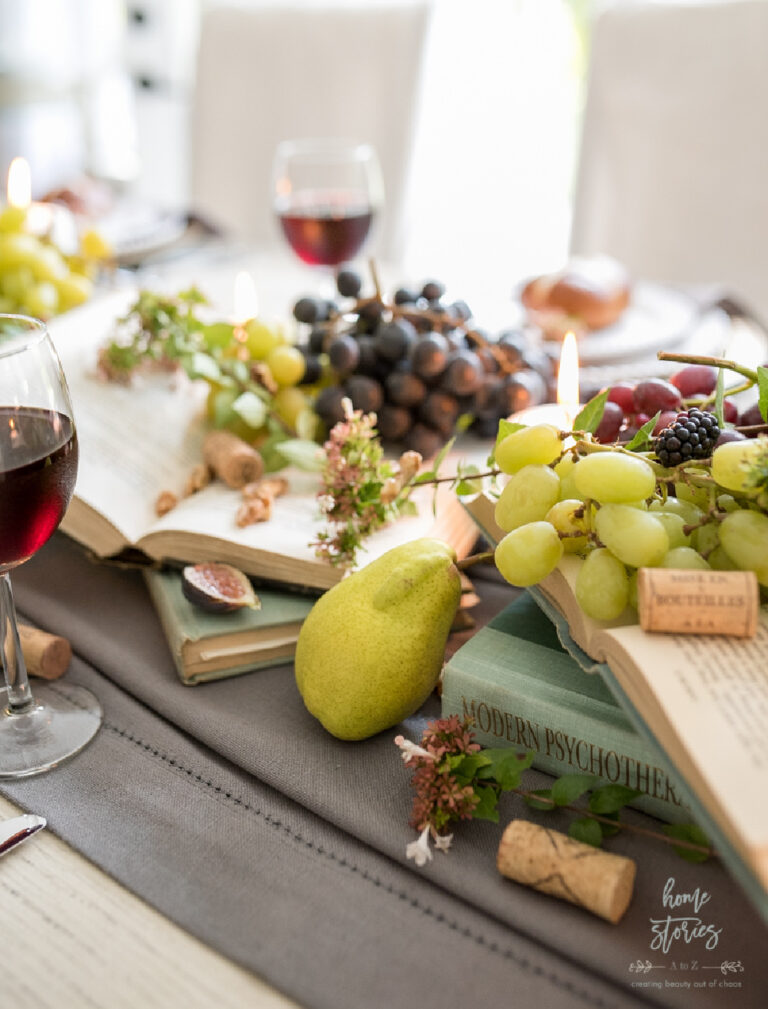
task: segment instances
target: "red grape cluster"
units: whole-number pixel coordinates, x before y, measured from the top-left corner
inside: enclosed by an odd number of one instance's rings
[[[335,275],[340,302],[302,296],[294,306],[294,317],[308,328],[301,343],[311,375],[321,371],[325,376],[313,407],[328,428],[343,418],[342,400],[348,397],[355,409],[376,413],[381,439],[415,450],[430,459],[454,433],[463,417],[477,436],[490,438],[496,435],[499,419],[549,399],[553,365],[548,356],[532,347],[523,333],[512,329],[493,336],[473,326],[471,312],[464,301],[447,301],[444,285],[431,279],[416,289],[401,287],[387,300],[378,289],[370,296],[362,296],[363,279],[355,269],[343,268]]]
[[[718,369],[707,365],[697,364],[685,366],[667,380],[658,378],[645,379],[636,383],[620,382],[608,388],[608,397],[601,422],[595,434],[596,439],[603,443],[628,442],[641,426],[660,413],[652,434],[656,436],[675,422],[679,413],[706,402],[708,408],[712,410],[713,394],[717,383]],[[732,400],[725,398],[724,403],[724,421],[732,425],[757,425],[763,422],[756,404],[750,407],[741,414]],[[746,436],[731,428],[719,432],[718,444]]]

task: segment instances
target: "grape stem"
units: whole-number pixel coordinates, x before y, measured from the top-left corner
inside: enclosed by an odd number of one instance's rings
[[[742,375],[754,385],[758,381],[757,372],[732,360],[712,356],[698,355],[676,354],[668,352],[660,352],[656,355],[659,360],[698,365],[706,365],[718,368],[725,368]]]
[[[585,808],[570,804],[559,805],[552,799],[522,788],[513,788],[512,791],[524,798],[530,798],[539,803],[546,804],[558,809],[564,809],[595,820],[610,826],[655,839],[677,847],[681,847],[708,856],[717,856],[717,852],[711,847],[673,838],[660,832],[652,830],[609,818],[593,812]]]

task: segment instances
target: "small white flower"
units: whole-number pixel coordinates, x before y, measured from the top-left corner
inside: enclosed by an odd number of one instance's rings
[[[412,757],[420,756],[435,760],[434,755],[424,748],[405,738],[401,734],[394,738],[395,744],[402,750],[401,757],[406,764]]]
[[[335,501],[332,495],[318,495],[318,503],[321,510],[326,513],[330,513],[333,509],[335,505]]]
[[[424,866],[427,862],[432,860],[433,856],[432,852],[429,846],[429,837],[430,827],[428,824],[422,831],[418,839],[406,845],[406,855],[407,859],[413,859],[418,867]]]
[[[445,835],[435,834],[434,837],[435,848],[445,853],[450,849],[453,837],[453,834],[449,834]]]

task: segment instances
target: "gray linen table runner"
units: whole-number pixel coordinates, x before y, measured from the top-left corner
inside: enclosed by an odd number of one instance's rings
[[[181,685],[140,573],[91,562],[74,542],[60,534],[13,576],[18,608],[26,619],[70,638],[76,656],[66,677],[91,687],[104,704],[105,724],[91,746],[51,774],[2,785],[2,791],[23,806],[47,816],[52,830],[181,926],[311,1009],[413,1006],[448,1009],[461,1005],[540,1003],[541,1007],[763,1006],[768,988],[768,929],[717,860],[692,867],[660,843],[626,834],[609,841],[611,849],[637,859],[638,873],[633,902],[619,926],[611,926],[585,912],[502,879],[495,868],[496,849],[505,822],[518,815],[567,830],[567,814],[536,814],[514,796],[502,797],[500,824],[466,823],[456,828],[453,849],[420,869],[405,860],[405,845],[416,837],[408,822],[411,799],[409,776],[392,741],[397,729],[361,743],[343,743],[330,737],[302,706],[289,665],[192,688]],[[674,893],[708,892],[710,898],[698,915],[718,941],[708,950],[702,937],[671,939],[675,924],[666,920],[692,913],[671,908],[669,879]],[[435,698],[401,730],[416,740],[426,719],[440,715]],[[492,583],[481,591],[497,610],[510,597]],[[530,771],[525,784],[543,788],[551,779]],[[630,811],[633,821],[654,827],[655,822]]]

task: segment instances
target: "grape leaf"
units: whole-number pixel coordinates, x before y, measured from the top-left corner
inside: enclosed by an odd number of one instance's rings
[[[725,430],[724,411],[724,368],[719,368],[716,386],[716,394],[714,406],[714,411],[718,425],[721,430]]]
[[[625,447],[629,451],[642,451],[649,441],[653,431],[662,411],[658,411],[655,415],[639,428],[633,437]]]
[[[589,804],[589,809],[593,812],[604,815],[613,813],[617,811],[642,793],[637,790],[618,784],[608,784],[595,789],[590,797]]]
[[[757,375],[759,395],[758,404],[759,410],[764,421],[768,421],[768,368],[760,364],[757,368]]]
[[[605,389],[593,397],[581,410],[574,419],[572,426],[574,430],[585,431],[592,434],[597,430],[602,419],[609,390]]]
[[[569,827],[568,831],[568,835],[576,840],[594,847],[600,847],[602,843],[603,835],[600,824],[592,818],[582,818],[572,822]]]
[[[687,824],[669,824],[662,827],[663,833],[677,840],[685,841],[705,847],[710,847],[710,842],[706,835],[696,824],[689,823]],[[706,861],[710,856],[706,853],[693,850],[688,848],[675,846],[674,850],[683,859],[692,863],[700,863]]]
[[[457,484],[455,488],[455,493],[459,496],[469,496],[477,493],[482,489],[480,481],[473,481],[462,479]]]
[[[560,777],[553,785],[551,791],[551,796],[558,806],[568,805],[573,802],[586,792],[595,786],[599,779],[595,775],[579,774],[567,774]]]

